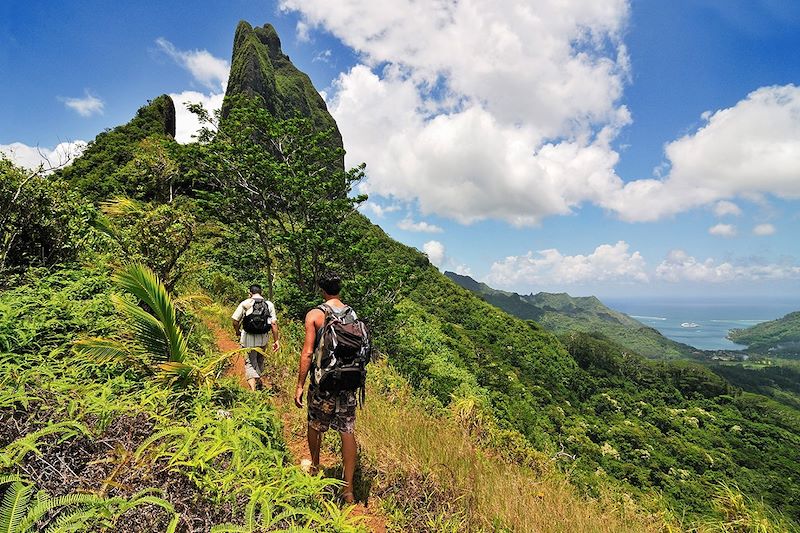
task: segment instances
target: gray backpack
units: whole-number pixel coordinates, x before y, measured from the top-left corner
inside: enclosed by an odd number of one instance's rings
[[[336,312],[329,305],[323,304],[317,307],[325,313],[325,320],[317,335],[317,342],[312,362],[312,380],[321,391],[332,392],[347,390],[359,391],[361,404],[365,399],[366,366],[371,361],[371,347],[367,327],[349,306]]]

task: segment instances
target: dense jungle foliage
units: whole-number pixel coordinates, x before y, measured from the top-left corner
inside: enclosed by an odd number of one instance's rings
[[[800,311],[788,314],[779,319],[761,323],[745,329],[736,329],[731,331],[729,335],[730,339],[738,343],[747,345],[749,351],[789,357],[800,357]]]
[[[335,479],[307,476],[291,460],[275,393],[250,394],[222,374],[230,353],[218,353],[215,328],[229,328],[230,311],[253,281],[269,287],[288,339],[273,368],[277,390],[294,370],[301,330],[296,322],[318,299],[314,283],[323,269],[338,269],[346,280],[343,296],[370,324],[382,362],[376,365],[368,393],[384,411],[366,410],[362,464],[385,482],[381,506],[394,530],[442,531],[539,529],[552,514],[525,523],[505,501],[550,502],[538,512],[560,513],[551,530],[795,531],[800,516],[800,410],[761,395],[745,392],[708,368],[686,361],[650,361],[604,337],[580,332],[550,333],[534,321],[515,318],[447,279],[419,251],[394,241],[355,209],[364,198],[351,193],[364,168],[344,170],[336,130],[324,130],[309,116],[275,116],[258,91],[251,97],[228,95],[225,118],[194,109],[209,126],[195,144],[180,146],[170,138],[171,102],[161,96],[140,111],[131,123],[100,134],[81,159],[58,173],[28,172],[0,160],[4,256],[0,276],[0,482],[0,529],[10,531],[120,530],[125,531],[361,531],[351,510],[334,504]],[[258,45],[277,46],[267,29],[251,37],[240,25],[241,39],[263,63],[271,56]],[[530,491],[538,485],[559,495],[560,501]],[[600,514],[582,513],[605,501]],[[589,517],[579,527],[568,516]],[[262,64],[252,76],[271,72]]]

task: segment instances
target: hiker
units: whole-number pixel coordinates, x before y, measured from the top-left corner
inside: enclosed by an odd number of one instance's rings
[[[262,351],[256,350],[248,351],[244,359],[245,377],[251,390],[255,391],[261,388],[262,384],[260,379],[264,369],[264,356],[263,351],[267,347],[270,329],[273,337],[273,351],[279,351],[279,333],[274,304],[262,297],[262,289],[259,285],[255,284],[249,288],[249,298],[241,302],[232,316],[233,328],[236,335],[240,337],[240,345],[244,348],[258,348]]]
[[[370,357],[370,349],[366,329],[353,310],[339,299],[341,280],[337,273],[323,273],[318,282],[325,303],[308,311],[305,320],[305,340],[302,350],[294,402],[298,408],[303,408],[303,395],[306,378],[310,372],[311,378],[307,397],[308,405],[308,419],[307,436],[311,460],[311,473],[315,475],[319,471],[320,448],[324,432],[330,428],[340,432],[343,464],[344,483],[340,497],[348,504],[354,503],[353,480],[356,463],[355,421],[359,389],[363,401],[366,366]]]

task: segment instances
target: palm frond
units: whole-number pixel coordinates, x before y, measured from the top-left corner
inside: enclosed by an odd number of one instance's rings
[[[134,215],[143,212],[143,206],[141,202],[127,197],[115,197],[115,198],[100,203],[100,208],[103,214],[113,217],[115,216]]]
[[[88,358],[97,363],[105,364],[108,363],[125,363],[130,361],[134,357],[133,353],[127,345],[122,341],[111,339],[93,337],[76,341],[73,345],[73,352],[77,355]]]
[[[173,305],[178,309],[185,310],[195,305],[206,306],[213,304],[213,299],[202,293],[189,293],[173,299]]]
[[[184,361],[188,354],[188,345],[186,339],[177,322],[177,314],[168,291],[155,273],[145,266],[140,264],[133,264],[127,266],[114,276],[114,280],[120,288],[132,294],[150,309],[150,313],[133,311],[133,305],[122,306],[126,313],[139,322],[142,329],[153,340],[162,335],[169,351],[169,361]],[[152,322],[147,322],[145,315],[150,314],[160,323],[160,327],[156,327]]]
[[[126,321],[133,333],[134,341],[139,345],[141,349],[155,361],[171,361],[172,357],[170,342],[165,328],[158,318],[131,302],[117,295],[112,295],[112,301],[119,312],[126,317]]]

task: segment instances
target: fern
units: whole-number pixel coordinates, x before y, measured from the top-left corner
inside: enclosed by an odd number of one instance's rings
[[[24,483],[20,481],[14,481],[6,489],[2,502],[0,502],[0,533],[15,533],[19,531],[18,526],[24,519],[26,515],[28,505],[33,494],[33,485]]]
[[[160,507],[173,516],[170,526],[173,533],[179,519],[171,503],[155,495],[161,492],[157,489],[146,489],[126,498],[119,497],[107,498],[92,494],[70,494],[51,498],[45,491],[38,491],[33,498],[34,485],[16,476],[0,476],[0,485],[8,485],[3,500],[0,504],[0,533],[32,533],[46,527],[47,532],[60,532],[85,531],[88,523],[99,523],[109,527],[127,511],[142,505],[151,505]],[[45,519],[47,515],[70,507],[70,511],[61,513],[52,523],[47,524]]]
[[[4,468],[8,468],[13,465],[20,464],[26,455],[31,452],[41,455],[38,445],[41,438],[53,434],[60,434],[59,443],[73,437],[81,435],[85,436],[90,434],[89,430],[83,424],[73,421],[63,421],[65,422],[54,423],[36,431],[19,438],[8,445],[0,451],[0,467]]]
[[[47,513],[55,509],[69,506],[82,505],[87,506],[102,503],[103,499],[97,496],[89,494],[72,494],[51,498],[43,491],[37,492],[37,503],[27,511],[25,519],[20,522],[16,531],[28,531],[32,529],[38,521],[42,519]]]
[[[165,533],[175,533],[175,532],[180,521],[180,514],[178,513],[174,513],[173,517],[169,523],[165,531]]]

